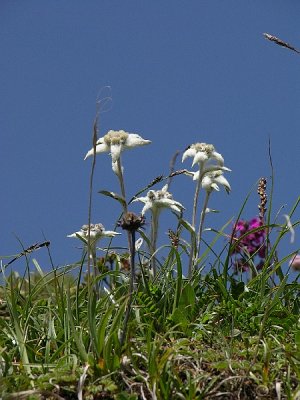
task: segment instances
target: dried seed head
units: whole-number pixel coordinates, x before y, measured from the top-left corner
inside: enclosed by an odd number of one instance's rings
[[[131,231],[131,232],[136,231],[144,225],[145,221],[145,217],[143,216],[139,216],[131,212],[126,212],[121,219],[118,223],[118,224],[122,229],[126,230]]]
[[[126,271],[130,271],[130,260],[129,255],[123,255],[120,259],[120,265],[122,270]]]
[[[173,247],[177,249],[179,245],[180,240],[178,232],[176,234],[173,230],[169,229],[168,231],[168,235],[171,242],[171,244]]]
[[[267,203],[267,196],[266,191],[267,179],[265,178],[261,178],[259,181],[258,187],[258,191],[257,192],[260,198],[260,204],[258,205],[259,213],[259,217],[262,222],[267,209],[266,207]]]

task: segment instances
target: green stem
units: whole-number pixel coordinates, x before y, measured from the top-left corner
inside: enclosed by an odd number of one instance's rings
[[[154,211],[153,213],[152,211],[151,226],[151,239],[150,243],[151,249],[150,247],[151,259],[151,268],[153,272],[153,276],[155,277],[157,272],[156,265],[156,254],[155,256],[157,240],[158,227],[158,223],[159,211]]]
[[[122,169],[121,161],[120,156],[119,159],[117,161],[118,170],[117,175],[119,180],[121,191],[122,197],[123,197],[125,201],[123,205],[124,213],[128,212],[127,211],[127,207],[126,196],[124,180]]]
[[[198,179],[195,191],[193,206],[192,221],[192,226],[195,231],[197,209],[199,194],[201,186],[201,185],[200,174]],[[189,261],[188,272],[188,277],[191,278],[193,273],[193,269],[194,261],[196,257],[196,253],[195,244],[194,246],[195,241],[193,237],[194,234],[195,236],[195,232],[191,234],[191,245]]]
[[[201,242],[203,230],[205,216],[206,214],[206,210],[211,192],[207,190],[206,195],[203,207],[201,214],[198,232],[197,239],[197,251],[196,258],[198,258],[200,253]]]
[[[118,172],[116,173],[118,177],[119,180],[122,197],[123,197],[125,201],[123,204],[123,212],[124,214],[127,213],[128,209],[127,205],[125,188],[123,172],[122,171],[121,158],[119,157],[118,161],[117,159]],[[130,252],[131,247],[136,243],[133,242],[132,244],[132,237],[129,231],[127,232],[128,240],[128,247]]]
[[[122,334],[120,341],[121,347],[123,346],[126,336],[128,323],[131,311],[132,306],[133,294],[135,290],[135,230],[131,231],[128,231],[129,234],[131,238],[130,256],[131,264],[130,284],[129,287],[129,297],[125,316],[124,321],[124,326]]]

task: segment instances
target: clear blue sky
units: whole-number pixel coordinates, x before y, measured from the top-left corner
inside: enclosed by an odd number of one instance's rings
[[[287,213],[299,194],[300,106],[300,56],[264,39],[262,32],[271,33],[300,48],[300,1],[218,1],[212,0],[170,1],[115,1],[107,0],[26,1],[2,0],[0,6],[0,154],[2,203],[0,217],[1,256],[18,253],[21,247],[15,236],[21,239],[25,247],[44,240],[43,233],[50,242],[55,266],[77,261],[81,253],[76,248],[77,242],[65,237],[87,222],[88,185],[91,160],[83,161],[84,154],[91,146],[92,126],[95,113],[95,102],[100,89],[108,85],[113,99],[110,111],[101,115],[100,137],[110,129],[126,129],[153,141],[151,145],[124,153],[125,176],[128,195],[132,195],[156,176],[168,173],[170,159],[175,151],[185,149],[189,144],[200,141],[214,144],[232,170],[227,176],[232,186],[232,194],[214,193],[210,206],[222,212],[217,216],[211,215],[206,224],[218,228],[230,218],[236,216],[246,194],[261,176],[270,177],[267,138],[271,138],[275,177],[274,215],[283,204]],[[107,229],[112,229],[120,211],[117,204],[94,193],[93,222],[103,222]],[[111,170],[110,156],[105,154],[97,157],[95,191],[105,189],[118,191],[117,181]],[[173,197],[191,209],[194,184],[188,178],[181,176],[172,183]],[[257,196],[255,191],[243,215],[247,219],[257,214]],[[49,265],[44,249],[34,255],[46,269]],[[165,214],[163,236],[169,226],[174,227],[176,221]],[[185,164],[177,163],[176,168],[191,168],[190,158]],[[287,247],[290,252],[299,246],[299,235],[295,244]],[[139,211],[142,205],[136,204],[134,210]]]

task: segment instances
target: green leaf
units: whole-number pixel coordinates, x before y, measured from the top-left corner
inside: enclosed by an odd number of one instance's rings
[[[118,201],[123,207],[126,206],[126,200],[121,196],[113,192],[104,190],[100,190],[98,193],[102,194],[108,197],[110,197]]]
[[[235,300],[238,299],[241,294],[244,293],[245,287],[245,283],[241,281],[242,282],[238,282],[234,279],[231,279],[231,292],[232,296]]]
[[[179,302],[179,306],[182,307],[191,309],[194,307],[196,298],[194,290],[190,283],[187,283],[184,287],[182,291],[181,296]]]

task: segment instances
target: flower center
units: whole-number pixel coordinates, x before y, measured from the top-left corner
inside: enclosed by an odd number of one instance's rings
[[[109,146],[119,144],[125,144],[126,141],[129,135],[124,131],[123,130],[117,131],[110,130],[104,137],[104,142]]]
[[[200,143],[196,143],[194,144],[190,147],[194,149],[198,152],[204,152],[206,153],[208,157],[213,153],[215,149],[213,145],[212,144]]]

